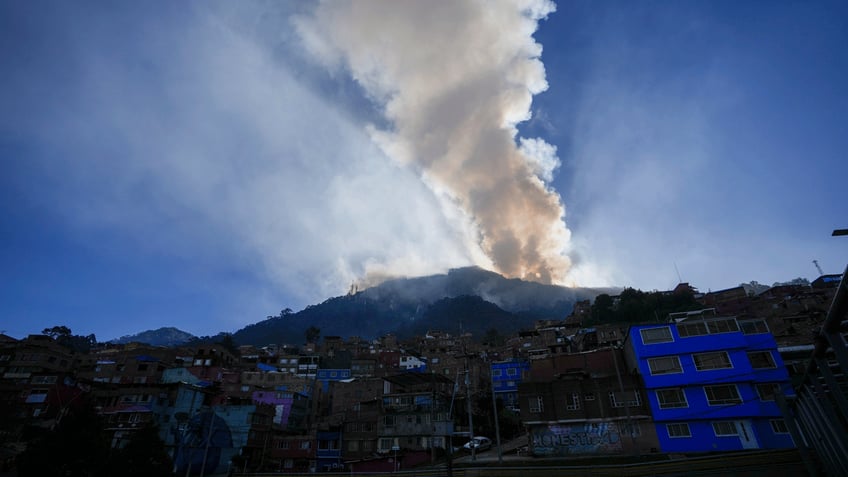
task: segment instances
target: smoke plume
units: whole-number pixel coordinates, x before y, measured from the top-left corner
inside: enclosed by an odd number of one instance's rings
[[[532,37],[540,20],[555,9],[552,3],[546,0],[437,2],[323,1],[312,13],[295,18],[295,27],[309,53],[331,70],[346,69],[381,109],[390,126],[370,128],[371,137],[392,159],[416,171],[439,198],[446,215],[463,225],[468,249],[476,263],[506,275],[548,283],[564,283],[570,264],[567,256],[570,233],[564,222],[564,207],[558,194],[547,185],[559,163],[553,146],[538,138],[518,138],[517,124],[530,118],[531,97],[547,88],[540,46]]]

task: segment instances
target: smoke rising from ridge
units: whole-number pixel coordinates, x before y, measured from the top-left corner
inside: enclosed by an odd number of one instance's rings
[[[564,223],[564,207],[558,194],[547,185],[559,163],[553,146],[538,138],[517,138],[516,124],[530,118],[531,97],[547,88],[540,46],[532,37],[540,20],[555,9],[550,1],[422,2],[378,2],[366,1],[321,3],[311,14],[297,17],[294,24],[309,52],[330,69],[345,68],[383,110],[392,127],[381,129],[373,125],[370,129],[372,139],[393,159],[417,171],[439,198],[446,215],[460,222],[471,257],[478,265],[496,270],[506,275],[548,283],[564,283],[571,262],[566,255],[571,234]]]

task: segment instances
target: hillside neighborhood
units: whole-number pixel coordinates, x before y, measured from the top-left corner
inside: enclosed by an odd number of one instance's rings
[[[689,454],[809,447],[798,427],[785,419],[808,375],[819,335],[841,283],[841,275],[824,275],[810,283],[785,284],[757,290],[742,286],[704,293],[684,282],[659,296],[685,298],[685,309],[648,313],[653,319],[627,319],[622,295],[578,301],[567,317],[536,321],[533,327],[508,334],[493,329],[484,335],[432,329],[418,336],[337,336],[332,329],[309,328],[304,343],[241,344],[233,340],[165,347],[139,343],[91,343],[87,351],[74,345],[60,327],[20,339],[0,334],[0,470],[15,475],[83,475],[108,475],[110,467],[138,459],[138,475],[199,475],[257,472],[390,472],[444,464],[483,452],[511,453],[526,459]],[[819,359],[825,374],[839,369],[838,356]],[[844,376],[837,371],[830,376],[844,386]]]

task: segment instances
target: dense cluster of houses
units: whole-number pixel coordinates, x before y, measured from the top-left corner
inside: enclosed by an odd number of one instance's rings
[[[51,428],[85,403],[93,403],[114,448],[123,447],[138,429],[155,424],[178,473],[224,472],[231,468],[278,471],[395,470],[432,462],[474,433],[473,424],[458,418],[458,409],[472,409],[466,396],[495,396],[501,412],[520,418],[528,453],[534,456],[706,452],[761,448],[786,448],[796,446],[781,413],[781,396],[793,395],[793,377],[801,372],[811,351],[812,336],[824,318],[837,281],[824,276],[811,285],[777,286],[755,296],[740,287],[697,295],[703,310],[673,314],[649,324],[589,324],[591,303],[578,302],[569,318],[541,322],[507,339],[503,345],[481,344],[471,336],[434,332],[401,342],[391,334],[374,340],[330,336],[303,346],[242,346],[232,351],[221,345],[175,348],[101,344],[87,354],[75,354],[46,335],[32,335],[20,340],[0,334],[0,406],[2,410],[4,455],[13,454],[26,426]],[[692,292],[685,283],[670,293]]]

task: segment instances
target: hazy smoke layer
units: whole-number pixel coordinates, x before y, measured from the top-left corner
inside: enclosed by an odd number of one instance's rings
[[[440,198],[446,214],[464,223],[468,245],[476,262],[509,276],[562,284],[571,264],[566,254],[571,233],[564,224],[564,208],[557,193],[546,185],[559,162],[554,147],[539,139],[517,138],[516,123],[529,119],[532,95],[547,89],[544,67],[540,60],[541,48],[532,37],[539,20],[554,10],[554,4],[545,0],[436,2],[355,0],[323,2],[309,15],[296,18],[295,25],[308,50],[329,68],[346,68],[381,108],[392,125],[389,129],[372,128],[372,138],[394,159],[415,169]]]

